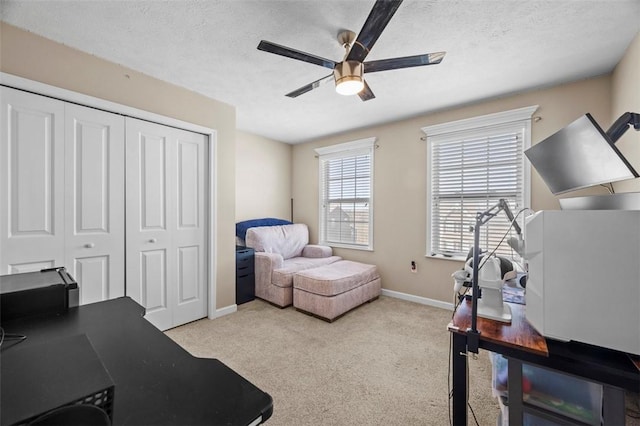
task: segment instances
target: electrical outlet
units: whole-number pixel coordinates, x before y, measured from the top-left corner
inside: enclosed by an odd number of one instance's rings
[[[417,273],[417,265],[415,261],[411,261],[411,269],[410,269],[412,273]]]

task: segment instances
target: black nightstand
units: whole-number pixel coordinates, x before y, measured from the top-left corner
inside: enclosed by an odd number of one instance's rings
[[[242,246],[236,246],[236,304],[239,305],[255,299],[255,285],[254,262],[254,249]]]

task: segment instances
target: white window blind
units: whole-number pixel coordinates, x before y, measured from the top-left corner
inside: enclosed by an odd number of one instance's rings
[[[332,246],[365,249],[372,249],[372,221],[373,213],[372,204],[373,170],[373,139],[368,139],[363,141],[359,141],[322,148],[316,150],[319,154],[319,202],[320,210],[319,215],[320,243]]]
[[[484,120],[481,127],[474,128],[471,122],[465,120],[466,129],[430,136],[427,128],[429,183],[428,203],[429,211],[427,228],[429,229],[427,255],[463,258],[473,246],[473,227],[477,213],[485,211],[505,198],[514,214],[528,203],[528,168],[525,168],[524,151],[529,144],[531,110],[526,119],[504,123],[496,116],[489,125]],[[491,251],[497,247],[511,225],[505,214],[501,212],[480,228],[480,249]],[[510,256],[514,254],[505,242],[495,253]]]

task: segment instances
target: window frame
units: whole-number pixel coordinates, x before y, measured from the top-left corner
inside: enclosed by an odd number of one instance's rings
[[[318,159],[318,236],[319,244],[337,248],[343,248],[367,251],[373,251],[374,205],[374,154],[377,138],[372,137],[324,147],[320,147],[315,149]],[[321,187],[324,180],[323,171],[323,161],[342,158],[348,158],[363,154],[364,153],[368,154],[370,158],[369,186],[370,190],[369,199],[368,244],[366,245],[327,241],[326,228],[324,224],[326,222],[324,205],[325,199],[325,188]]]
[[[466,255],[448,255],[433,252],[432,247],[433,238],[432,233],[432,204],[433,180],[432,146],[434,142],[449,141],[477,136],[480,132],[482,137],[509,128],[519,129],[523,132],[522,151],[522,156],[520,164],[523,176],[522,192],[521,194],[524,206],[531,206],[531,166],[525,159],[524,151],[531,146],[531,123],[532,117],[539,105],[535,105],[506,111],[424,127],[420,129],[426,134],[422,139],[427,142],[427,152],[426,165],[427,169],[426,196],[427,207],[426,226],[426,250],[425,257],[462,261],[466,260]]]

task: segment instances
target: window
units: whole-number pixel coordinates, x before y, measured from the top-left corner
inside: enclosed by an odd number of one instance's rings
[[[373,249],[372,233],[373,229],[373,154],[375,137],[316,149],[319,156],[319,243],[331,246],[369,250]]]
[[[538,106],[534,106],[470,119],[426,127],[422,129],[427,135],[427,166],[429,181],[427,188],[427,255],[464,258],[473,246],[473,233],[471,228],[475,223],[476,213],[485,211],[498,203],[501,198],[506,200],[514,214],[524,207],[530,205],[529,184],[530,166],[524,162],[524,150],[530,146],[530,118]],[[493,250],[498,245],[510,226],[510,220],[501,212],[480,228],[480,247],[484,250]],[[504,242],[496,253],[508,256],[512,254],[508,245]]]

